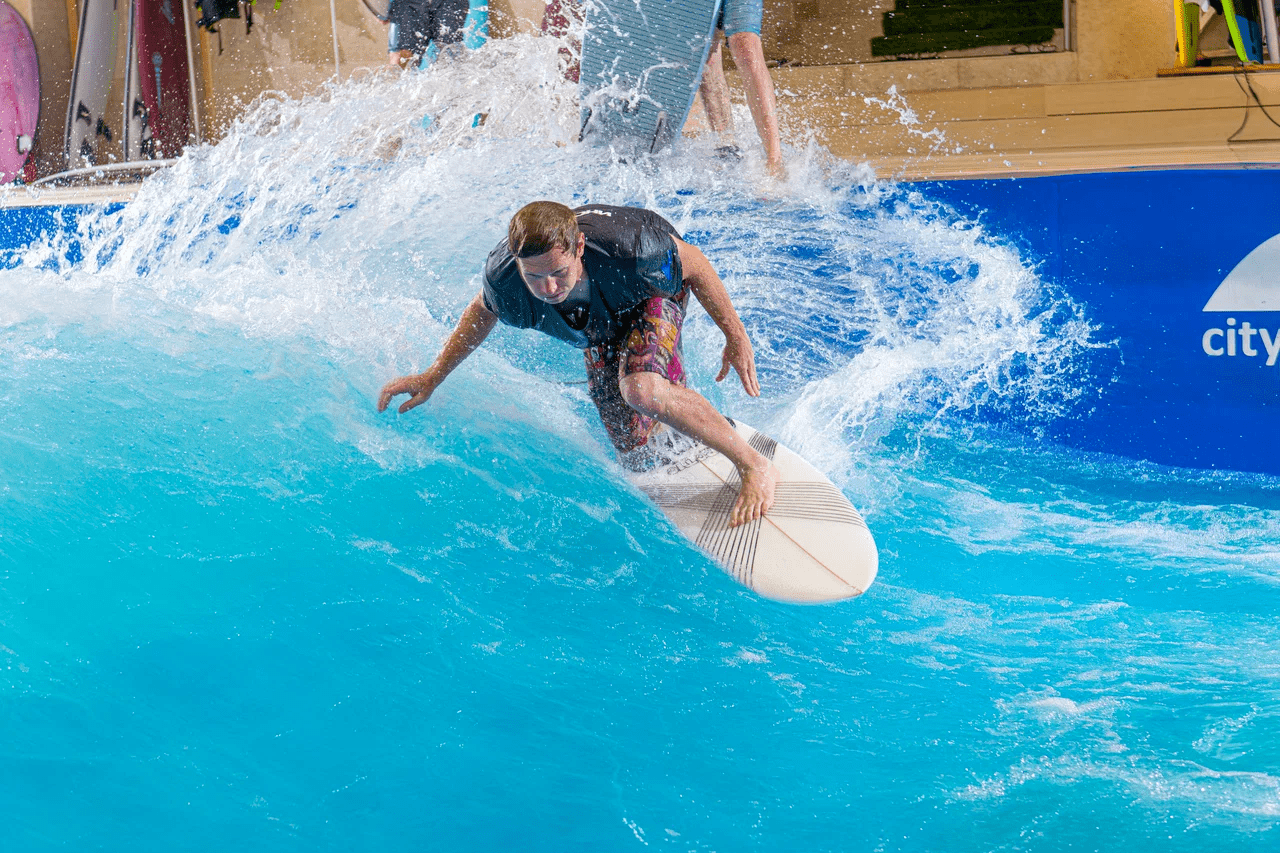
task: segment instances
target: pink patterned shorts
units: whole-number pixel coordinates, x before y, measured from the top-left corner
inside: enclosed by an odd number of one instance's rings
[[[589,391],[612,442],[620,454],[636,450],[647,442],[658,421],[631,408],[622,397],[619,384],[622,377],[643,372],[655,373],[682,387],[687,383],[681,352],[681,337],[686,293],[682,293],[678,302],[664,297],[653,297],[643,303],[631,328],[621,343],[589,348],[584,352]]]

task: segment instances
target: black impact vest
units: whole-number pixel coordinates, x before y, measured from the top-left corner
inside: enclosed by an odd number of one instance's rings
[[[615,342],[629,329],[628,313],[653,296],[673,298],[683,289],[683,272],[674,238],[680,237],[675,228],[658,214],[642,208],[590,205],[573,210],[585,239],[584,264],[590,287],[590,306],[586,327],[580,331],[572,329],[555,307],[535,297],[525,284],[505,238],[488,256],[484,271],[483,298],[486,307],[505,324],[522,329],[535,329],[583,349]]]

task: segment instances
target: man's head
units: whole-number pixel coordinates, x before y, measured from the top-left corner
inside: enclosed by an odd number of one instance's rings
[[[583,275],[582,260],[585,242],[574,214],[567,206],[552,201],[538,201],[526,205],[513,216],[508,228],[508,243],[527,288],[540,300],[553,304],[563,302]]]

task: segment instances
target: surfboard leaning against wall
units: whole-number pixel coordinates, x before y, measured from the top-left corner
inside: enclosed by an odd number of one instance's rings
[[[25,21],[14,8],[0,0],[0,184],[7,184],[22,177],[33,145],[39,114],[40,98],[38,61],[33,38]]]
[[[79,0],[80,12],[79,32],[66,127],[65,155],[67,169],[83,168],[99,164],[99,140],[112,141],[113,133],[106,120],[107,102],[115,64],[119,7],[119,0]]]
[[[181,0],[136,0],[137,50],[141,97],[147,113],[158,156],[172,158],[180,155],[189,138],[189,75]]]

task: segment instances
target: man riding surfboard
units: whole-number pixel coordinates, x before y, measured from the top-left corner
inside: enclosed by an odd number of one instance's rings
[[[748,444],[703,396],[686,387],[681,348],[681,331],[690,292],[694,295],[726,336],[718,382],[735,369],[748,395],[760,395],[751,343],[722,282],[703,252],[682,240],[674,227],[657,213],[639,208],[592,205],[571,209],[557,202],[537,201],[523,207],[510,221],[507,237],[487,257],[482,291],[469,304],[434,362],[425,372],[398,378],[382,387],[377,410],[384,411],[395,396],[412,395],[397,409],[401,414],[427,401],[443,380],[485,340],[497,322],[542,331],[584,350],[590,394],[623,465],[635,468],[652,461],[645,445],[661,423],[716,450],[732,461],[743,483],[729,521],[734,526],[760,518],[773,504],[778,472],[771,462]]]

